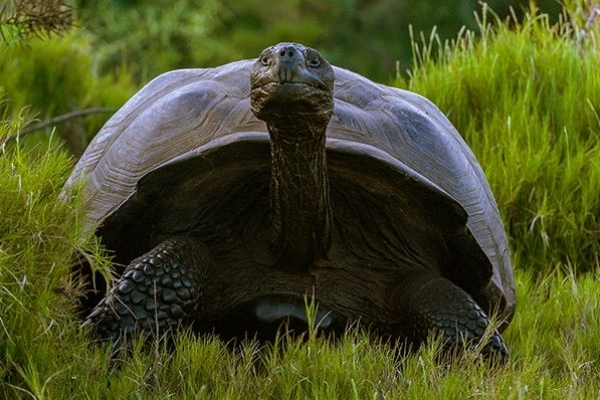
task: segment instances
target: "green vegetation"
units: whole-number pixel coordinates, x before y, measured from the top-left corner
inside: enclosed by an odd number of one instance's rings
[[[72,167],[72,160],[60,146],[56,135],[26,146],[19,140],[5,143],[0,149],[0,398],[264,398],[510,398],[600,398],[600,305],[598,273],[600,199],[596,193],[600,167],[598,147],[600,128],[600,49],[598,21],[585,25],[592,8],[580,2],[571,5],[558,24],[551,24],[546,16],[532,11],[521,23],[499,21],[487,12],[480,19],[481,38],[466,31],[453,43],[444,44],[436,51],[435,39],[415,47],[415,64],[409,79],[399,78],[398,85],[423,93],[442,108],[473,148],[489,178],[508,228],[513,250],[519,305],[514,320],[503,335],[511,352],[511,361],[505,366],[488,366],[469,351],[450,363],[439,362],[437,340],[405,357],[390,345],[353,331],[335,343],[311,334],[302,342],[283,337],[274,346],[262,348],[250,341],[235,349],[213,338],[182,333],[175,338],[175,350],[160,340],[143,349],[139,344],[116,366],[109,362],[110,346],[94,343],[86,331],[79,330],[80,320],[75,314],[76,299],[81,290],[79,282],[69,275],[74,251],[84,252],[99,269],[108,264],[94,237],[82,237],[82,218],[77,196],[60,201],[60,190]],[[0,143],[31,120],[27,113],[17,112],[36,98],[24,96],[10,86],[19,66],[2,70],[2,84],[12,100],[0,104]],[[87,80],[96,78],[89,63],[81,71],[84,98],[103,98],[96,90],[106,90],[111,81],[95,86]],[[51,75],[43,79],[54,88],[43,94],[48,105],[72,85],[66,76],[54,82]],[[32,46],[31,56],[65,42],[78,42],[79,33]],[[38,71],[22,60],[31,78]],[[107,106],[103,100],[93,105]]]
[[[235,60],[256,57],[266,46],[285,41],[299,42],[318,49],[333,64],[342,66],[379,81],[390,82],[398,69],[403,73],[411,62],[409,24],[418,32],[429,32],[434,25],[442,39],[452,38],[463,25],[473,29],[477,27],[473,14],[477,2],[470,0],[454,0],[450,2],[431,0],[415,2],[391,0],[285,0],[269,3],[259,0],[106,0],[102,2],[87,0],[73,0],[83,27],[97,37],[94,46],[98,53],[101,70],[106,71],[124,64],[144,82],[167,69],[214,66]],[[529,0],[491,0],[486,2],[501,15],[509,15],[509,6],[520,16]],[[538,0],[537,4],[554,19],[561,10],[557,0]]]
[[[82,26],[94,35],[94,46],[99,70],[104,73],[109,73],[116,68],[125,69],[139,81],[146,82],[163,72],[177,68],[201,67],[237,58],[228,51],[229,47],[221,44],[212,36],[219,25],[219,7],[216,0],[193,1],[187,0],[143,0],[127,2],[113,0],[109,2],[111,6],[95,1],[91,2],[81,1],[79,12]]]
[[[39,0],[35,1],[27,0],[14,0],[3,2],[0,8],[0,41],[11,41],[16,40],[25,41],[31,37],[48,37],[52,34],[59,34],[67,30],[72,26],[72,18],[71,9],[61,0]]]
[[[7,115],[8,119],[18,119],[17,110],[27,109],[29,115],[39,120],[45,120],[77,110],[102,107],[117,110],[135,91],[131,77],[123,72],[114,73],[98,76],[94,70],[94,60],[89,38],[74,29],[63,36],[55,37],[51,40],[36,38],[28,41],[26,46],[14,45],[0,46],[0,88],[15,114]],[[51,125],[46,131],[29,141],[40,143],[46,142],[51,129],[55,128],[59,137],[65,140],[67,148],[74,154],[81,154],[89,141],[107,120],[110,114],[104,113],[70,120],[61,124]]]
[[[600,131],[600,64],[597,22],[585,28],[585,19],[579,19],[574,15],[564,14],[561,24],[551,26],[548,16],[531,11],[521,24],[513,20],[514,30],[485,11],[480,22],[481,40],[466,30],[452,43],[440,46],[434,62],[432,55],[436,44],[426,41],[422,47],[415,47],[416,66],[407,85],[410,89],[426,96],[441,108],[469,143],[485,170],[499,205],[512,242],[515,263],[522,268],[545,272],[564,265],[579,271],[597,270],[600,247],[600,193],[593,189],[600,181],[600,154],[598,146],[598,135]]]

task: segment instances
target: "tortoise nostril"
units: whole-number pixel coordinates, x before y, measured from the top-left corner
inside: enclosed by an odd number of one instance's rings
[[[282,60],[291,60],[297,57],[297,54],[295,49],[287,47],[289,48],[287,48],[282,49],[279,53],[279,55]]]

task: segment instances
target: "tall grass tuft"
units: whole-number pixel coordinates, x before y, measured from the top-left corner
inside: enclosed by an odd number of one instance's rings
[[[71,347],[83,349],[88,345],[76,338],[79,322],[74,313],[76,298],[81,295],[77,281],[70,278],[71,257],[76,249],[89,250],[88,254],[98,254],[92,239],[83,237],[76,198],[68,202],[59,201],[58,194],[73,165],[69,156],[57,146],[55,138],[51,137],[45,153],[24,149],[20,142],[4,144],[0,150],[0,383],[0,398],[13,398],[9,393],[25,393],[36,398],[44,398],[57,377],[76,368],[80,354],[74,353]],[[4,137],[14,134],[27,119],[7,123],[6,102],[0,109],[0,144]]]
[[[534,7],[520,24],[517,20],[501,21],[485,6],[478,19],[481,37],[464,29],[455,41],[442,44],[434,37],[421,39],[414,47],[415,62],[409,82],[397,82],[428,97],[444,111],[475,152],[486,173],[499,204],[511,240],[516,264],[524,268],[546,273],[558,266],[570,266],[578,271],[597,270],[600,247],[600,192],[594,189],[600,180],[600,152],[597,144],[600,131],[600,31],[597,21],[586,27],[583,19],[565,12],[557,25],[551,25],[547,15],[538,14]]]

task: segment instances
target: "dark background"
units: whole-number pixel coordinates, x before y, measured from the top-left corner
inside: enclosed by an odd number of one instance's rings
[[[422,33],[429,40],[434,25],[441,41],[454,39],[462,27],[478,32],[478,26],[474,13],[481,13],[483,3],[465,0],[414,0],[280,0],[271,2],[264,0],[208,0],[204,1],[184,0],[117,0],[103,1],[81,0],[77,2],[80,24],[105,44],[102,68],[113,68],[124,63],[145,81],[165,70],[182,67],[202,67],[219,65],[232,60],[256,57],[263,48],[281,41],[299,42],[317,49],[334,64],[345,67],[379,81],[390,82],[399,72],[404,75],[411,65],[412,53],[409,31],[410,24],[418,40]],[[504,20],[514,15],[521,19],[524,11],[533,7],[528,0],[491,0],[487,4],[497,17]],[[537,6],[541,12],[548,13],[556,21],[562,6],[555,0],[538,0]]]

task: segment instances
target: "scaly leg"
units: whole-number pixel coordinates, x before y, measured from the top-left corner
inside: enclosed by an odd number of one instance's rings
[[[423,342],[431,331],[441,333],[445,341],[445,346],[454,349],[459,349],[463,344],[478,343],[483,337],[485,331],[489,324],[489,320],[486,314],[481,308],[467,293],[450,281],[427,270],[410,272],[397,286],[392,295],[394,307],[401,319],[400,323],[395,326],[403,336],[416,343]],[[495,330],[481,352],[484,356],[505,361],[508,356],[508,351],[499,333]]]
[[[151,332],[158,330],[159,334],[180,325],[190,324],[190,317],[197,318],[205,283],[207,270],[212,261],[208,248],[200,242],[191,238],[182,236],[166,240],[147,253],[132,261],[126,268],[123,274],[106,296],[94,309],[83,324],[93,326],[98,337],[115,340],[136,330]]]

